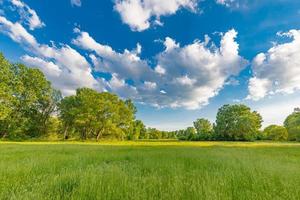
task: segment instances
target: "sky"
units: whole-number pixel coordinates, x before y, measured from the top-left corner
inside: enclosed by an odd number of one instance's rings
[[[0,0],[0,51],[12,62],[23,63],[31,67],[41,69],[55,88],[60,90],[64,96],[73,95],[78,87],[86,87],[118,94],[122,98],[132,98],[138,109],[137,118],[143,120],[146,125],[164,130],[175,130],[185,128],[198,118],[207,118],[214,122],[218,110],[222,105],[243,103],[260,112],[264,119],[263,126],[274,124],[282,124],[287,115],[300,105],[300,0],[129,0],[45,0],[41,1],[29,0]]]

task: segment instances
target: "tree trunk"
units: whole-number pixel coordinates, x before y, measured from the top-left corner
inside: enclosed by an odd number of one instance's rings
[[[68,126],[66,126],[64,132],[64,140],[67,140],[68,138]]]
[[[101,131],[98,131],[96,141],[98,142],[102,134],[100,133],[103,131],[99,130]]]
[[[8,134],[7,134],[6,130],[3,134],[2,139],[6,138]]]

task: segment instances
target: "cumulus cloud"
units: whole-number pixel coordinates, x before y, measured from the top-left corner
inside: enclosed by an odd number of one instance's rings
[[[266,96],[278,93],[283,93],[290,94],[300,89],[300,30],[290,30],[289,32],[278,35],[285,36],[291,39],[291,41],[286,43],[280,44],[276,44],[265,53],[261,53],[257,55],[254,59],[252,63],[253,76],[249,82],[249,94],[248,99],[257,100],[264,98]]]
[[[225,84],[227,80],[236,75],[247,65],[247,61],[238,55],[238,45],[235,39],[238,33],[233,29],[222,35],[219,48],[206,37],[204,42],[197,40],[193,43],[185,46],[182,46],[174,40],[168,37],[164,41],[165,50],[157,54],[154,61],[156,65],[150,65],[147,61],[140,58],[141,48],[138,44],[135,50],[125,50],[121,53],[115,51],[112,47],[98,43],[86,32],[76,29],[77,37],[72,41],[75,45],[89,51],[94,64],[99,71],[113,73],[116,78],[123,80],[121,84],[117,84],[118,89],[128,87],[134,88],[135,94],[131,92],[129,96],[139,102],[148,104],[159,107],[184,107],[190,109],[195,109],[207,104],[210,98],[214,97]],[[135,84],[131,85],[127,84],[124,80],[133,80]],[[110,84],[112,90],[117,86],[115,85]]]
[[[72,41],[72,43],[84,49],[95,53],[98,56],[91,55],[92,60],[94,65],[96,66],[96,70],[103,72],[113,73],[117,73],[120,78],[125,79],[131,79],[137,82],[140,82],[153,73],[147,62],[147,61],[140,59],[139,55],[141,52],[141,47],[138,43],[136,49],[130,51],[126,49],[121,53],[117,52],[107,45],[103,45],[98,43],[86,32],[82,32],[76,29],[74,30],[79,34],[77,38]]]
[[[101,90],[103,88],[96,79],[92,75],[92,70],[90,65],[85,58],[81,55],[74,49],[67,45],[63,45],[60,47],[51,46],[44,44],[38,43],[34,36],[27,32],[27,31],[20,23],[16,22],[14,23],[5,18],[0,16],[0,32],[1,32],[7,35],[13,40],[26,48],[34,56],[26,55],[21,58],[26,63],[31,66],[40,68],[45,74],[48,79],[52,82],[54,86],[62,91],[64,95],[69,95],[74,93],[77,88],[82,87],[88,87],[97,89]]]
[[[46,25],[40,20],[40,19],[35,10],[32,9],[26,4],[20,0],[9,0],[13,6],[17,9],[17,11],[19,14],[21,18],[21,21],[25,22],[25,24],[29,26],[30,30],[33,30],[37,28],[40,28]]]
[[[167,107],[177,108],[182,107],[189,109],[196,109],[208,104],[209,100],[214,96],[247,65],[247,61],[239,55],[239,45],[235,40],[237,36],[236,30],[231,30],[221,35],[220,44],[214,44],[207,35],[203,41],[197,40],[189,44],[183,46],[170,37],[166,37],[162,43],[165,48],[160,52],[150,61],[141,58],[142,47],[139,43],[131,50],[125,49],[123,52],[114,50],[111,46],[102,44],[94,40],[89,33],[82,31],[77,28],[74,29],[76,36],[72,41],[73,44],[85,51],[93,65],[93,67],[89,64],[88,60],[72,47],[63,43],[58,46],[39,43],[33,35],[28,32],[20,22],[13,22],[3,16],[0,16],[0,31],[8,36],[13,40],[23,46],[29,53],[20,58],[28,65],[41,69],[56,88],[61,90],[65,96],[73,94],[78,87],[88,87],[96,89],[100,91],[111,91],[125,98],[132,98],[137,102],[162,108]],[[94,71],[107,73],[111,74],[111,78],[96,78],[92,75]],[[169,12],[157,10],[166,8],[152,8],[161,14]],[[157,1],[142,1],[148,5]],[[189,6],[188,1],[175,1],[182,3],[186,2]]]
[[[81,4],[82,6],[81,0],[71,0],[71,5],[74,6],[81,7]]]
[[[160,19],[161,16],[165,16],[175,14],[179,9],[184,8],[188,9],[192,11],[195,11],[198,0],[169,0],[165,1],[157,0],[115,0],[115,4],[114,8],[120,15],[123,23],[128,24],[133,31],[143,31],[149,28],[152,24],[163,25]]]

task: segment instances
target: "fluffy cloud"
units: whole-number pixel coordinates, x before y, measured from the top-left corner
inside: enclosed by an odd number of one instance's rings
[[[300,30],[291,30],[291,31],[278,35],[289,37],[292,41],[286,43],[280,44],[276,44],[265,53],[261,53],[257,55],[254,59],[252,64],[253,76],[250,80],[249,85],[249,94],[248,99],[257,100],[261,99],[268,95],[279,93],[288,93],[286,94],[294,93],[295,91],[300,89]]]
[[[81,7],[81,0],[71,0],[71,5],[74,6]]]
[[[174,40],[167,37],[164,42],[165,50],[157,54],[155,58],[156,66],[151,66],[147,61],[140,58],[141,48],[139,44],[133,51],[126,50],[122,53],[115,52],[112,47],[98,43],[86,32],[76,30],[78,36],[73,41],[74,44],[92,53],[90,57],[98,71],[113,73],[113,78],[117,77],[122,80],[119,84],[114,85],[110,83],[110,88],[113,92],[115,88],[124,90],[127,86],[136,91],[136,93],[132,92],[126,94],[137,101],[159,107],[184,107],[190,109],[195,109],[207,104],[210,98],[214,97],[225,84],[227,80],[236,75],[246,66],[247,61],[238,55],[238,45],[235,41],[237,34],[236,30],[231,30],[224,34],[221,39],[219,48],[206,37],[205,42],[197,41],[191,44],[182,47]],[[133,86],[128,84],[123,80],[134,80]]]
[[[194,11],[196,9],[197,1],[199,0],[170,0],[166,1],[156,0],[116,0],[114,8],[120,15],[123,23],[128,24],[133,31],[143,31],[149,28],[152,22],[159,25],[162,25],[160,18],[162,16],[171,15],[176,13],[179,9],[184,8]],[[150,19],[155,18],[154,22]]]
[[[173,107],[184,107],[192,109],[198,108],[208,103],[209,99],[215,96],[224,85],[229,78],[238,74],[246,65],[248,62],[238,55],[238,45],[235,41],[237,33],[234,29],[226,33],[222,36],[219,49],[212,43],[210,44],[208,36],[204,42],[196,41],[192,44],[181,47],[174,41],[165,43],[165,51],[161,53],[157,56],[158,66],[165,70],[165,76],[161,76],[162,81],[159,81],[160,85],[167,94],[159,100],[162,104],[170,105]],[[170,48],[170,43],[177,44]],[[171,39],[167,38],[166,41]]]
[[[116,51],[110,46],[101,44],[94,40],[88,33],[75,28],[74,31],[77,36],[72,41],[73,44],[85,51],[89,55],[89,59],[93,64],[93,68],[89,63],[80,53],[68,45],[64,44],[58,46],[39,43],[34,36],[29,33],[20,22],[13,22],[0,15],[0,32],[4,33],[16,42],[25,47],[29,54],[22,56],[22,60],[29,65],[41,69],[56,88],[60,89],[64,95],[69,95],[74,93],[76,88],[83,87],[88,87],[96,89],[100,91],[111,91],[125,98],[131,98],[141,103],[159,107],[182,107],[190,109],[196,109],[208,104],[210,98],[215,97],[223,87],[247,65],[247,61],[239,56],[239,46],[235,39],[238,33],[233,29],[221,35],[220,45],[213,43],[208,36],[205,36],[204,41],[196,40],[193,43],[183,46],[170,37],[165,38],[163,44],[165,48],[162,52],[160,52],[150,61],[141,58],[142,47],[139,43],[133,50],[126,49],[121,52]],[[102,72],[111,74],[111,78],[96,78],[92,75],[94,71]],[[184,5],[192,8],[191,1],[176,1],[175,5],[181,5],[174,8],[175,12],[179,7]],[[168,12],[163,10],[168,8],[164,7],[154,9],[160,15]],[[143,1],[143,4],[148,5],[159,1]]]
[[[29,26],[30,30],[33,30],[37,28],[40,28],[46,25],[40,20],[40,19],[36,12],[32,9],[26,4],[20,0],[10,0],[11,4],[16,8],[18,12],[21,17],[21,21],[23,21]]]
[[[21,58],[26,63],[31,66],[40,68],[44,72],[48,79],[52,82],[54,86],[62,91],[64,95],[68,95],[73,94],[78,87],[88,87],[97,89],[101,90],[103,89],[101,85],[92,75],[92,70],[90,65],[85,58],[81,55],[74,49],[67,45],[63,45],[60,47],[51,46],[44,44],[38,43],[34,36],[27,32],[27,30],[18,22],[14,23],[5,18],[0,16],[0,31],[7,35],[13,40],[18,43],[24,46],[30,53],[36,56],[32,56],[26,55]]]
[[[147,62],[141,59],[139,55],[141,52],[141,47],[138,43],[136,49],[130,51],[126,49],[121,53],[114,51],[110,46],[104,45],[98,43],[86,32],[82,32],[76,28],[75,31],[79,34],[77,38],[71,42],[76,45],[83,49],[93,52],[97,55],[97,57],[90,55],[94,65],[96,66],[96,70],[103,72],[114,73],[118,74],[119,77],[123,79],[130,79],[138,82],[143,80],[153,73]]]
[[[8,20],[4,17],[0,16],[0,31],[7,35],[13,40],[18,43],[23,44],[30,46],[36,46],[38,45],[36,39],[29,33],[27,31],[19,22],[14,23]]]

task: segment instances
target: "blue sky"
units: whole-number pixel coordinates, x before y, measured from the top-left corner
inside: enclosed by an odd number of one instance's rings
[[[280,124],[287,115],[292,112],[293,108],[300,105],[300,2],[296,0],[170,0],[163,1],[155,0],[45,0],[41,3],[33,0],[0,0],[0,51],[13,62],[21,62],[33,67],[40,68],[51,82],[66,95],[72,95],[77,87],[89,87],[102,91],[106,90],[116,93],[124,98],[133,98],[139,110],[137,116],[150,126],[166,130],[174,130],[192,125],[192,121],[200,117],[209,118],[213,123],[218,107],[228,103],[244,103],[257,110],[263,115],[265,125],[276,123]]]

